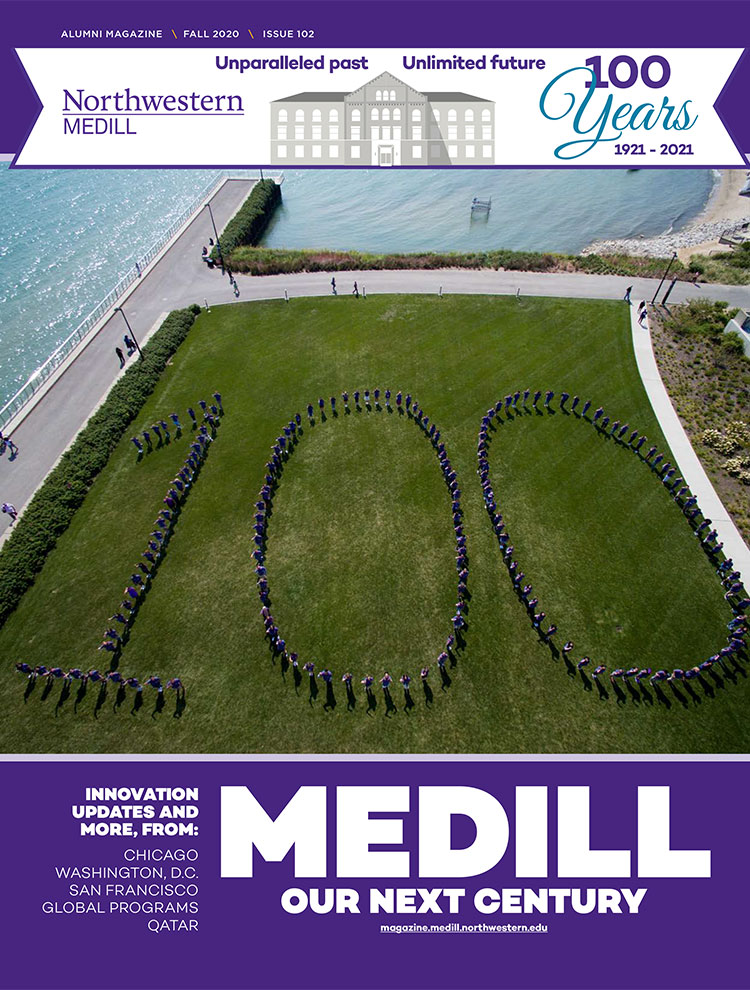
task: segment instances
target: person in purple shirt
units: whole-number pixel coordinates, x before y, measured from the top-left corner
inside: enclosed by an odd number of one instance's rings
[[[374,679],[371,675],[367,675],[360,681],[365,688],[366,693],[369,694],[371,690]]]
[[[156,675],[152,675],[146,679],[144,683],[149,686],[156,690],[159,694],[163,694],[163,686],[160,677]]]

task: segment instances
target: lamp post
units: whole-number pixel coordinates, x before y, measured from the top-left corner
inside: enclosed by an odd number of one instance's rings
[[[132,339],[139,354],[142,361],[144,358],[142,351],[126,315],[120,306],[114,308],[114,312],[120,312],[124,320],[128,330],[130,338]]]
[[[206,206],[209,212],[214,232],[216,245],[219,257],[219,261],[223,272],[225,267],[220,244],[220,241],[213,214],[210,203],[207,203]]]
[[[673,252],[672,257],[669,262],[659,285],[651,301],[651,304],[654,305],[659,292],[661,289],[672,265],[678,256],[676,252]]]

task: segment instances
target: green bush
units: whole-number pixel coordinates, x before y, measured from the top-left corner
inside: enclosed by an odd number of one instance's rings
[[[693,300],[686,304],[675,307],[671,316],[664,324],[666,329],[680,336],[689,335],[697,335],[719,340],[730,317],[726,302],[705,300]]]
[[[142,348],[143,360],[136,363],[116,382],[102,406],[96,411],[35,494],[0,553],[0,624],[4,623],[42,567],[47,556],[65,531],[94,481],[106,464],[112,451],[155,387],[168,361],[186,337],[200,309],[196,304],[188,308],[171,312],[149,342]]]
[[[731,354],[744,355],[744,343],[743,339],[739,333],[735,331],[729,331],[724,334],[721,342],[721,346],[723,350]]]
[[[257,244],[281,199],[281,190],[274,180],[266,179],[257,182],[242,206],[226,226],[220,237],[222,253],[225,262],[237,247]],[[219,257],[215,247],[210,255],[215,261]]]

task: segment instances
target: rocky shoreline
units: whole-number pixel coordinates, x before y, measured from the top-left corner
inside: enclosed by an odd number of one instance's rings
[[[672,252],[713,241],[718,241],[719,237],[727,231],[732,232],[739,231],[745,224],[750,223],[750,211],[746,217],[730,220],[716,220],[691,224],[681,230],[652,237],[605,240],[595,241],[581,251],[582,255],[596,254],[600,255],[623,254],[650,257],[668,257]]]

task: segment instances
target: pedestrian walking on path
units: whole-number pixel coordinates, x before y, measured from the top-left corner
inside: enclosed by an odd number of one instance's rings
[[[332,293],[333,295],[337,295],[336,282],[335,277],[332,277],[331,281]]]
[[[14,523],[17,518],[18,513],[14,505],[10,503],[4,502],[2,505],[2,512],[10,516],[10,526]]]
[[[124,367],[126,362],[124,354],[121,348],[118,345],[115,349],[116,354],[120,362],[120,368]]]
[[[624,299],[630,306],[631,302],[631,294],[633,287],[632,285],[627,287],[624,297]]]
[[[359,298],[359,291],[357,281],[354,281],[353,288],[353,293],[351,294],[354,294],[356,298]]]

